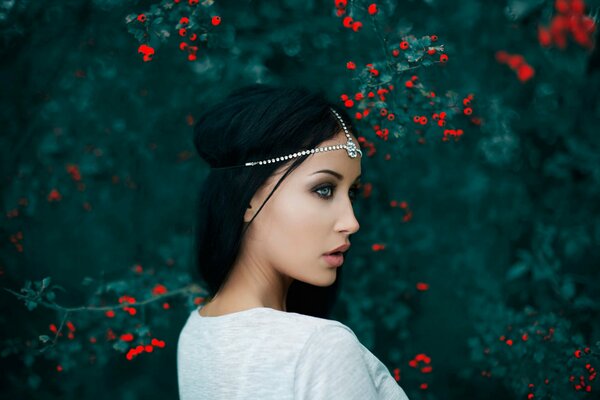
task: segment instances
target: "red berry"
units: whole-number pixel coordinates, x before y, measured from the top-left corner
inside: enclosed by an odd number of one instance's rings
[[[448,56],[445,54],[441,54],[440,57],[440,62],[445,63],[448,61]]]
[[[525,64],[525,60],[523,56],[516,54],[508,57],[508,64],[511,69],[516,69],[520,67],[521,65]]]
[[[541,26],[539,27],[538,28],[538,41],[542,47],[549,47],[552,42],[552,37],[550,32],[551,31]]]
[[[402,41],[400,44],[400,48],[403,50],[405,50],[409,48],[409,43],[406,41]]]
[[[153,48],[145,44],[141,44],[138,49],[138,53],[142,53],[143,55],[143,60],[147,62],[152,60],[152,56],[154,55],[155,51]]]
[[[508,61],[510,56],[509,55],[506,51],[500,50],[495,53],[495,58],[497,62],[501,63],[505,63]]]
[[[211,20],[212,25],[214,26],[218,26],[221,22],[221,17],[219,16],[213,16]]]
[[[339,9],[344,8],[347,6],[347,0],[334,0],[335,6],[335,7]]]
[[[533,68],[530,65],[526,64],[521,66],[518,69],[517,76],[518,74],[518,79],[524,82],[528,80],[533,77],[535,72]]]
[[[584,13],[585,9],[585,4],[583,0],[572,0],[571,3],[570,8],[573,13],[578,15],[582,15]]]
[[[377,7],[378,6],[374,3],[369,5],[368,10],[369,14],[372,15],[376,14],[378,12]]]
[[[555,8],[559,13],[566,14],[569,10],[569,5],[567,1],[565,0],[556,0],[555,3]]]

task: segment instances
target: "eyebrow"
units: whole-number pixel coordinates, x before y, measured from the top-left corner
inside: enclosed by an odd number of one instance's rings
[[[343,175],[335,171],[327,169],[323,169],[325,170],[320,170],[315,172],[312,174],[310,175],[314,175],[318,173],[326,173],[330,174],[334,176],[340,180],[343,180]],[[354,180],[356,181],[360,179],[362,175],[358,175],[356,179]]]

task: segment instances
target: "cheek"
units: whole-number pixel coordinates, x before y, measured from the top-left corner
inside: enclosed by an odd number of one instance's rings
[[[324,212],[324,207],[319,204],[319,199],[311,199],[309,195],[302,195],[286,196],[279,199],[277,206],[274,210],[273,217],[277,223],[273,225],[271,236],[273,238],[274,250],[279,257],[285,257],[286,261],[285,265],[295,266],[304,265],[308,262],[314,262],[325,250],[327,237],[326,216]]]

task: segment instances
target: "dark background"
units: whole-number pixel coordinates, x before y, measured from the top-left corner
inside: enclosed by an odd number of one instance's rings
[[[349,1],[343,16],[336,16],[335,1],[219,1],[191,5],[185,1],[50,0],[46,1],[7,1],[0,4],[2,201],[3,214],[0,268],[2,324],[0,339],[2,398],[177,398],[176,347],[178,334],[190,311],[203,299],[203,291],[192,270],[192,234],[195,192],[208,170],[193,151],[192,125],[202,109],[241,85],[256,82],[279,84],[302,82],[307,88],[322,89],[343,106],[342,95],[375,94],[347,108],[363,138],[363,190],[355,209],[362,229],[353,237],[353,253],[344,266],[342,292],[334,317],[352,328],[363,344],[381,359],[411,399],[478,398],[593,398],[599,389],[594,373],[599,364],[600,175],[598,30],[590,16],[598,15],[600,1],[562,1],[377,1],[377,14],[367,12],[371,2]],[[342,26],[346,14],[363,24],[358,30]],[[137,48],[144,43],[156,51],[147,62]],[[179,46],[182,41],[197,48],[194,61]],[[190,17],[185,37],[179,34],[181,16]],[[152,346],[152,351],[131,356],[131,347]],[[446,113],[446,126],[439,126],[433,114]],[[393,55],[402,40],[410,42],[410,48]],[[414,123],[414,115],[428,117],[426,125]],[[380,114],[382,108],[395,115],[393,122]],[[133,296],[135,315],[124,307]],[[371,114],[360,119],[355,115],[369,107]],[[387,141],[376,130],[389,128]],[[380,97],[377,89],[394,87]],[[414,76],[415,88],[404,86]],[[437,45],[435,55],[424,51]],[[369,71],[369,62],[380,74]]]

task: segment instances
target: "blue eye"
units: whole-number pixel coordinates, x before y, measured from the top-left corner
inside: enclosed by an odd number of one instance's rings
[[[329,184],[318,187],[319,188],[315,189],[315,193],[321,198],[325,200],[329,200],[333,198],[333,192],[336,187],[336,185]],[[352,203],[355,200],[358,193],[360,189],[360,185],[354,185],[350,190],[350,198]],[[323,190],[327,190],[331,192],[331,194],[329,195],[324,195],[319,193]]]

